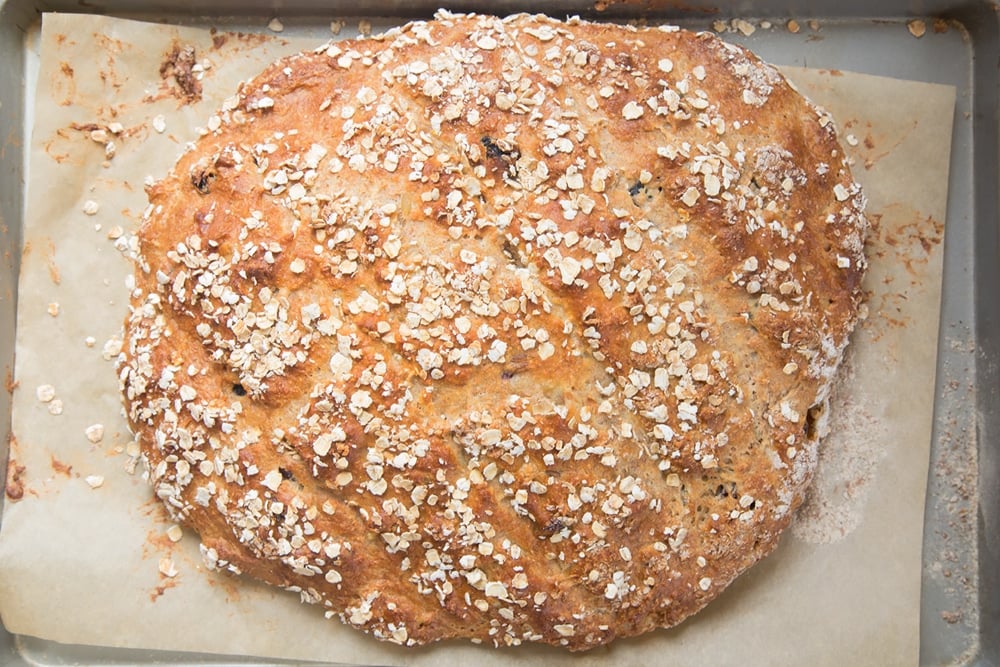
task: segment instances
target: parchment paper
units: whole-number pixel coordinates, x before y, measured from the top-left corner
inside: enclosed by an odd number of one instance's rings
[[[127,474],[129,436],[123,426],[111,356],[126,308],[128,266],[109,237],[131,229],[145,205],[144,177],[163,173],[236,84],[279,55],[314,46],[318,40],[234,35],[91,16],[45,15],[20,286],[11,471],[21,470],[8,492],[0,535],[0,612],[8,630],[63,642],[380,664],[506,663],[513,659],[539,664],[732,664],[884,665],[917,663],[923,503],[930,443],[942,253],[954,88],[835,72],[787,70],[801,90],[834,113],[844,134],[852,134],[855,171],[869,195],[872,222],[869,317],[856,334],[847,363],[847,379],[834,405],[834,433],[826,442],[813,509],[772,555],[737,582],[705,611],[673,630],[657,632],[582,655],[535,647],[498,651],[461,642],[416,650],[388,646],[324,618],[320,609],[300,604],[294,595],[204,570],[193,534],[171,543],[164,514],[139,475]],[[202,101],[187,105],[169,71],[161,76],[160,65],[177,45],[192,45],[204,70]],[[110,160],[99,129],[121,125]],[[53,385],[55,400],[42,403],[35,394],[40,385]],[[103,424],[103,439],[92,443],[85,429]],[[829,521],[837,513],[853,515],[851,521]],[[61,400],[62,414],[50,413]]]

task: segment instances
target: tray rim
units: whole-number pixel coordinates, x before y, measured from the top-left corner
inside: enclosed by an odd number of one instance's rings
[[[964,31],[969,49],[974,116],[972,120],[972,174],[1000,174],[1000,117],[1000,81],[996,65],[1000,60],[1000,4],[995,0],[929,0],[925,2],[890,0],[876,5],[859,0],[838,3],[835,14],[815,2],[803,7],[789,0],[777,0],[766,5],[742,3],[730,12],[703,0],[612,0],[604,12],[571,0],[556,0],[545,5],[544,12],[556,16],[572,14],[604,20],[654,19],[683,21],[740,18],[839,21],[903,22],[914,18],[945,18]],[[238,0],[217,0],[208,14],[191,0],[176,3],[121,0],[0,0],[0,53],[11,50],[15,59],[3,58],[8,66],[0,71],[0,128],[7,136],[12,124],[23,131],[26,92],[24,77],[27,30],[46,11],[101,13],[138,18],[161,18],[182,23],[239,18],[265,18],[277,15],[299,20],[326,15],[357,15],[353,12],[339,12],[337,6],[357,7],[338,2],[322,8],[305,0],[248,6]],[[976,178],[972,194],[973,233],[975,237],[973,319],[974,365],[972,369],[975,431],[979,457],[978,475],[993,485],[990,500],[995,500],[1000,474],[1000,356],[1000,293],[987,294],[986,286],[1000,284],[1000,195],[986,178]],[[12,373],[14,324],[24,206],[25,146],[7,141],[8,155],[0,172],[0,242],[17,250],[0,267],[0,287],[10,281],[12,296],[0,300],[0,357]],[[966,654],[955,655],[952,664],[1000,665],[1000,633],[990,633],[990,628],[1000,627],[1000,567],[991,568],[979,558],[979,643]],[[499,3],[504,13],[541,10],[526,0],[497,3],[480,0],[423,4],[389,0],[380,15],[405,17],[426,16],[442,5],[453,11],[495,12]],[[38,646],[38,640],[8,634],[0,618],[0,660],[5,664],[28,665],[24,649],[48,651],[58,664],[90,652],[90,647]],[[205,655],[103,649],[85,664],[130,664],[138,660],[206,663]],[[981,496],[977,516],[979,554],[1000,555],[1000,502],[983,504]],[[10,434],[10,391],[0,393],[0,479],[6,479],[7,441]],[[251,659],[221,656],[211,659],[210,664],[261,664]],[[936,421],[943,399],[939,378],[935,402]],[[945,354],[939,346],[939,372]]]

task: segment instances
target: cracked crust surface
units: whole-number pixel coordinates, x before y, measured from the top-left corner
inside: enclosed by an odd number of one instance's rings
[[[208,124],[209,130],[149,192],[150,202],[137,240],[135,282],[119,369],[126,410],[156,492],[176,518],[198,531],[207,563],[286,587],[378,638],[409,645],[456,637],[502,645],[536,640],[579,650],[678,623],[701,608],[774,547],[811,478],[827,391],[857,317],[864,267],[864,198],[847,167],[830,118],[796,93],[776,70],[712,35],[667,28],[641,29],[520,15],[504,18],[442,14],[377,37],[336,43],[280,61],[243,86]]]

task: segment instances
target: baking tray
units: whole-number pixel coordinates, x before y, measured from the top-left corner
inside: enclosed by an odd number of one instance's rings
[[[745,44],[773,63],[847,70],[956,86],[957,96],[951,161],[933,436],[924,531],[920,656],[922,665],[1000,665],[1000,215],[1000,116],[1000,3],[987,0],[796,2],[792,0],[745,0],[723,8],[706,1],[600,0],[588,3],[569,0],[535,3],[510,1],[439,3],[371,0],[363,9],[367,17],[387,17],[381,24],[430,15],[438,8],[496,13],[542,11],[556,17],[572,15],[609,20],[666,21],[701,30],[738,16],[758,27],[749,37],[730,30],[724,37]],[[50,11],[101,13],[125,17],[189,24],[217,24],[249,31],[264,31],[269,18],[280,16],[287,30],[316,35],[317,42],[328,38],[328,21],[358,13],[358,4],[296,0],[214,0],[210,14],[195,1],[89,0],[0,0],[0,205],[0,361],[9,389],[0,392],[0,468],[5,466],[9,434],[17,285],[23,221],[23,197],[41,12]],[[0,665],[262,664],[251,658],[68,646],[8,633],[0,624]],[[923,19],[928,31],[919,42],[906,28],[910,20]],[[795,35],[784,28],[793,16],[802,28]]]

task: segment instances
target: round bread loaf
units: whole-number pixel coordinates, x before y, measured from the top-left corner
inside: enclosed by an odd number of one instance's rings
[[[287,588],[373,636],[407,645],[458,637],[500,645],[539,641],[579,650],[678,623],[701,608],[775,546],[811,479],[827,394],[857,316],[865,258],[864,196],[851,176],[830,118],[799,95],[773,67],[712,35],[662,27],[643,29],[521,15],[504,18],[442,14],[373,38],[339,42],[280,61],[238,90],[164,179],[149,188],[150,204],[138,235],[135,283],[119,369],[126,410],[157,494],[175,517],[198,532],[207,563]]]

